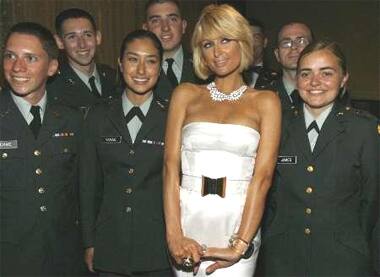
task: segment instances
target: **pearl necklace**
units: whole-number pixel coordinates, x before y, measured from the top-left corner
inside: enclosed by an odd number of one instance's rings
[[[215,82],[211,82],[211,83],[207,85],[207,89],[210,91],[211,99],[214,101],[222,102],[223,101],[237,101],[243,94],[247,89],[248,87],[245,85],[243,85],[237,89],[233,91],[229,94],[225,94],[225,93],[219,91],[215,84]]]

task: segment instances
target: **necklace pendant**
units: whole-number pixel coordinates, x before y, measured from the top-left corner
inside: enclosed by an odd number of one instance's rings
[[[212,100],[217,102],[228,101],[236,101],[241,98],[241,97],[248,87],[245,85],[242,86],[228,94],[223,93],[218,90],[215,84],[215,82],[211,82],[211,83],[207,85],[207,89],[210,91],[210,95]]]

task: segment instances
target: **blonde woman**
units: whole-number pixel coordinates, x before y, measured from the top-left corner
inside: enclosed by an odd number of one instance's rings
[[[215,80],[208,85],[182,84],[176,88],[172,97],[167,124],[164,169],[164,207],[168,247],[176,266],[175,271],[176,276],[204,276],[211,273],[215,276],[253,276],[260,243],[260,233],[259,228],[267,193],[270,186],[278,150],[281,122],[280,102],[275,93],[267,91],[259,92],[246,86],[242,77],[242,71],[252,64],[252,39],[248,23],[231,5],[208,5],[203,11],[196,25],[192,40],[195,71],[199,77],[206,79],[212,76]]]

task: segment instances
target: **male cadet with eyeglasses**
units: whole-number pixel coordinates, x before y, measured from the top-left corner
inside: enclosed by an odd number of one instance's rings
[[[67,105],[80,108],[86,114],[89,107],[104,100],[115,96],[116,71],[108,66],[103,64],[95,63],[95,57],[97,46],[101,45],[102,36],[100,30],[98,30],[94,19],[90,13],[81,9],[75,8],[71,8],[63,11],[58,14],[55,20],[56,33],[55,38],[58,46],[65,54],[59,68],[58,73],[51,85],[55,92],[54,96],[58,98],[57,100]]]
[[[201,82],[195,75],[193,68],[192,56],[182,47],[182,38],[185,33],[187,25],[187,21],[182,18],[179,1],[175,0],[149,0],[145,7],[145,21],[143,25],[143,29],[153,32],[161,41],[164,51],[161,74],[155,89],[155,93],[163,100],[168,101],[170,100],[171,93],[178,84],[184,82]]]
[[[279,78],[279,74],[275,71],[267,67],[264,63],[264,52],[267,46],[268,40],[265,34],[265,27],[262,22],[253,18],[252,17],[249,21],[254,40],[253,49],[253,53],[254,57],[252,66],[248,70],[244,72],[244,78],[251,88],[259,89],[274,90],[274,85],[278,78]]]
[[[277,35],[277,45],[274,52],[276,58],[281,67],[281,76],[274,84],[281,101],[283,111],[291,110],[301,101],[296,88],[296,79],[297,63],[301,52],[313,39],[313,35],[311,30],[305,23],[297,22],[290,22],[290,23],[283,25]]]
[[[82,264],[81,259],[80,234],[78,220],[79,207],[78,194],[78,155],[82,117],[81,113],[72,108],[57,104],[46,89],[46,80],[55,73],[58,67],[58,50],[53,35],[41,25],[30,22],[22,22],[13,26],[5,38],[5,44],[3,52],[3,70],[8,86],[0,93],[0,246],[0,276],[79,276]]]

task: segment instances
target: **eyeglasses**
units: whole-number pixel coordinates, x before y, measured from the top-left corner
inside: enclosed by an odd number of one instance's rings
[[[297,37],[297,38],[293,40],[291,39],[285,39],[279,42],[279,47],[282,48],[292,48],[293,46],[298,47],[304,47],[308,45],[309,43],[308,39],[304,37]]]

